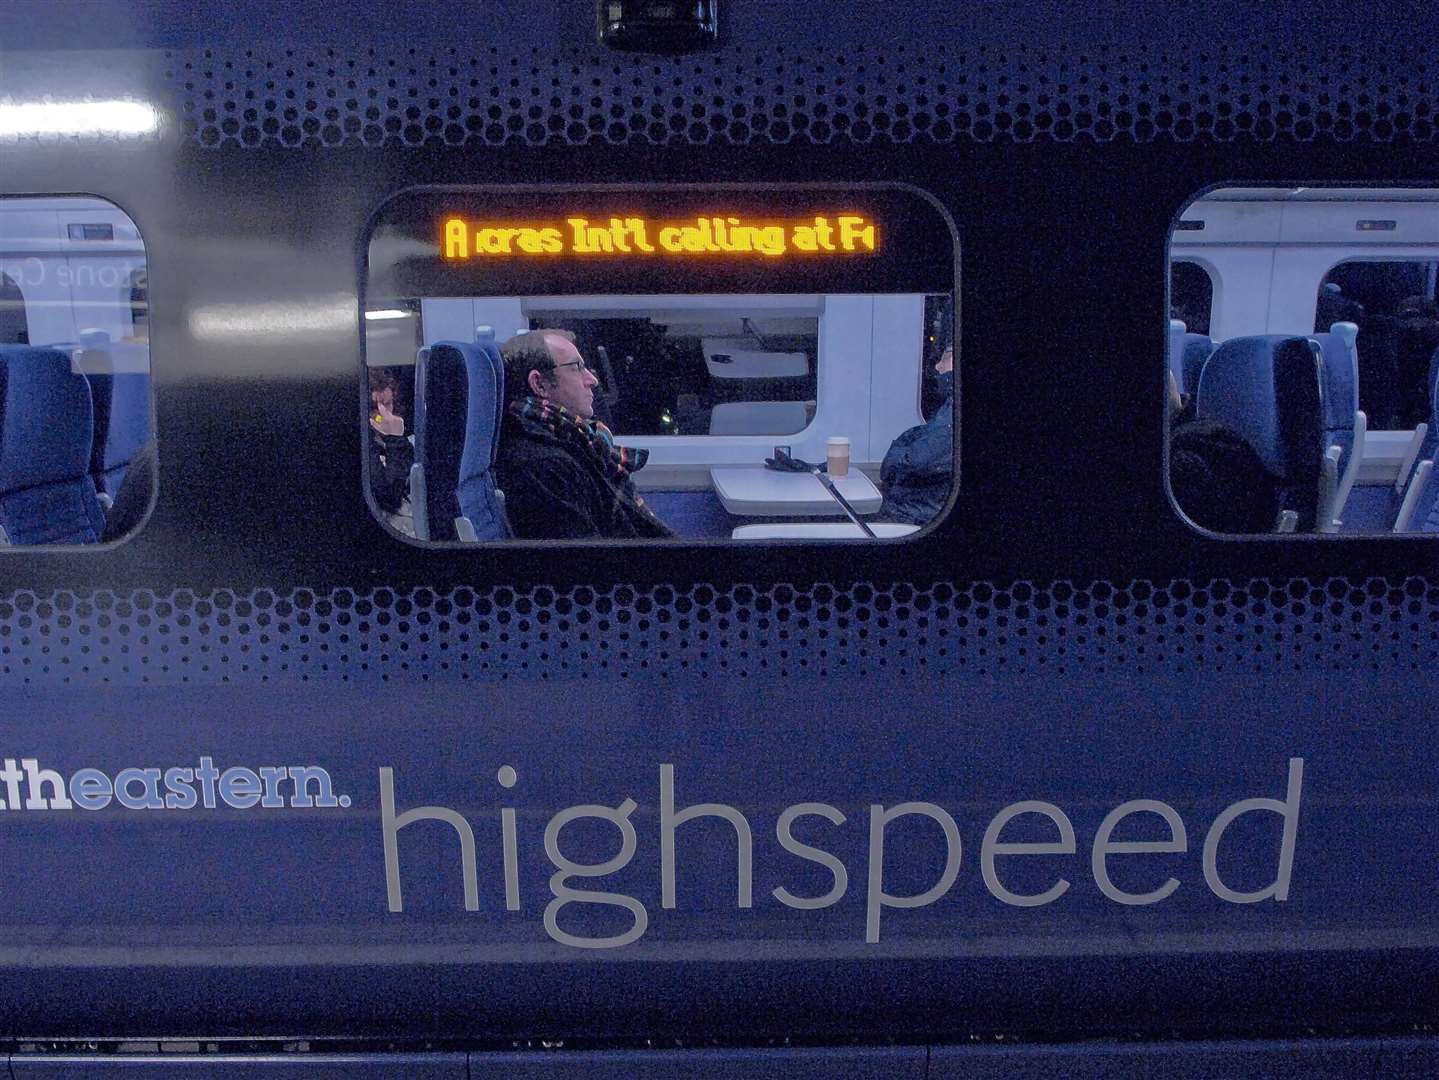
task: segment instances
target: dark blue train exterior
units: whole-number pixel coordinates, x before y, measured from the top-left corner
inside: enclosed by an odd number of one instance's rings
[[[1012,1075],[1429,1074],[1439,959],[1439,761],[1432,749],[1439,648],[1439,582],[1433,538],[1208,538],[1179,519],[1165,490],[1162,388],[1169,228],[1193,195],[1216,184],[1422,184],[1439,179],[1439,82],[1433,13],[1416,5],[1382,23],[1336,4],[1227,5],[1136,16],[1127,6],[732,3],[718,50],[678,58],[606,51],[587,4],[362,5],[344,18],[285,6],[17,4],[0,13],[0,99],[143,98],[163,110],[160,133],[138,139],[0,136],[0,192],[102,195],[134,218],[148,247],[159,496],[144,530],[113,548],[0,552],[1,844],[0,1026],[16,1076],[318,1068],[403,1075]],[[958,233],[960,487],[950,513],[917,540],[880,546],[588,545],[420,549],[380,529],[365,502],[356,409],[365,228],[384,199],[411,185],[579,183],[909,183],[940,203]]]

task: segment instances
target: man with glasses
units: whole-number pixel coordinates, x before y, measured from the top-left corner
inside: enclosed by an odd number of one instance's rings
[[[618,446],[608,428],[594,418],[594,388],[599,384],[567,331],[544,329],[521,333],[500,345],[505,369],[505,409],[496,472],[506,500],[506,511],[517,539],[651,538],[675,534],[648,509],[636,489],[631,474],[643,466],[649,451]]]

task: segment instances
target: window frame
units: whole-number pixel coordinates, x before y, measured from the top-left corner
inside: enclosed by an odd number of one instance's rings
[[[359,305],[362,319],[371,286],[369,255],[378,222],[393,202],[416,192],[451,191],[469,196],[546,195],[612,196],[641,191],[649,194],[677,191],[688,193],[741,192],[796,195],[843,190],[897,192],[926,204],[948,229],[949,257],[943,273],[951,287],[940,295],[948,297],[956,317],[952,483],[946,500],[934,518],[906,537],[879,539],[880,544],[910,543],[930,533],[952,513],[960,491],[960,340],[956,329],[960,302],[960,235],[953,218],[935,195],[906,182],[834,182],[807,183],[627,184],[421,185],[399,189],[380,201],[371,214],[358,245],[361,254]],[[642,490],[700,490],[692,482],[665,483],[673,477],[661,475],[670,469],[708,472],[714,466],[759,464],[754,455],[768,456],[777,444],[792,446],[797,457],[804,455],[797,445],[801,437],[819,438],[818,460],[824,460],[823,435],[817,434],[824,414],[825,379],[822,374],[825,330],[821,323],[817,346],[816,415],[801,431],[790,435],[724,436],[651,436],[619,435],[625,443],[650,449],[649,480],[636,484]],[[481,550],[563,545],[631,546],[642,544],[760,547],[756,542],[716,536],[685,536],[663,541],[603,538],[564,540],[513,538],[497,541],[420,541],[396,530],[373,501],[368,452],[360,454],[362,487],[372,517],[386,533],[413,546],[442,550]],[[797,294],[717,292],[664,294],[714,297],[819,295],[913,297],[919,302],[914,330],[919,352],[913,387],[905,387],[905,417],[913,412],[913,426],[926,422],[921,409],[925,358],[924,298],[931,293],[833,294]],[[456,334],[432,330],[423,306],[434,300],[484,298],[473,294],[465,297],[419,297],[423,341],[453,340]],[[729,451],[723,458],[707,457],[702,461],[667,461],[674,453],[723,446]],[[368,439],[369,395],[362,381],[360,409],[363,441]],[[885,453],[875,452],[870,461],[857,454],[851,460],[876,472]],[[544,294],[517,291],[512,299],[599,294],[560,292]],[[778,543],[806,545],[851,543],[799,538]],[[362,375],[368,368],[363,333],[358,361]],[[478,324],[470,319],[460,331],[468,341]],[[500,341],[511,335],[497,332]]]

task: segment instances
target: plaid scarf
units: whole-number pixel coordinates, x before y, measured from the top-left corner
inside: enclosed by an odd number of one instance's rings
[[[618,446],[609,427],[597,420],[584,418],[548,399],[529,396],[510,403],[509,413],[521,430],[531,435],[553,438],[596,465],[621,502],[668,535],[674,535],[645,504],[635,487],[631,474],[644,466],[649,456],[648,449]]]

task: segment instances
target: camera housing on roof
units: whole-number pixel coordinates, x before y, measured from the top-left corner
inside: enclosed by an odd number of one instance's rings
[[[714,46],[718,41],[718,16],[719,0],[597,0],[597,33],[600,42],[614,48],[629,51],[664,53],[677,53],[695,51]]]

